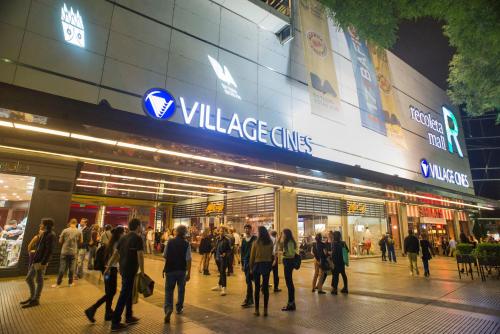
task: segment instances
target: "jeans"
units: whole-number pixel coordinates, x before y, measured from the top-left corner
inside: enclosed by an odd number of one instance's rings
[[[223,287],[224,288],[226,287],[227,279],[226,275],[227,267],[227,259],[224,257],[223,257],[218,260],[216,260],[217,264],[217,268],[219,269],[219,286]]]
[[[396,262],[395,250],[394,247],[389,247],[388,250],[388,255],[390,263],[392,261]]]
[[[91,308],[97,309],[104,303],[106,303],[106,308],[105,313],[107,315],[112,313],[112,305],[113,299],[116,293],[117,287],[117,267],[110,267],[109,278],[104,280],[105,286],[105,295],[98,300]]]
[[[346,291],[348,288],[348,283],[347,276],[345,272],[345,266],[343,265],[334,265],[334,267],[332,273],[333,274],[332,285],[334,290],[337,290],[339,281],[339,273],[342,277],[343,283],[343,287]]]
[[[273,278],[274,286],[274,290],[278,289],[279,285],[279,277],[278,273],[279,273],[278,269],[279,269],[278,265],[278,261],[275,256],[274,258],[276,263],[273,267],[272,265]]]
[[[87,254],[87,250],[84,248],[78,250],[78,255],[77,264],[76,275],[80,278],[84,277],[83,276],[84,270],[84,264],[85,258]]]
[[[386,249],[383,249],[381,250],[382,254],[382,261],[386,261],[387,260],[386,253]]]
[[[75,256],[73,255],[65,255],[61,254],[60,261],[59,271],[57,279],[57,285],[60,285],[62,282],[64,274],[68,271],[68,278],[69,284],[73,284],[73,278],[75,266]]]
[[[229,251],[227,262],[228,260],[227,266],[227,270],[228,274],[233,274],[234,272],[233,268],[234,262],[234,253],[232,250],[230,253]]]
[[[424,274],[430,274],[429,269],[429,259],[426,259],[422,258],[423,265],[424,269]]]
[[[132,299],[134,282],[135,276],[122,276],[122,285],[119,297],[113,315],[112,324],[119,324],[121,321],[121,317],[124,309],[126,308],[126,319],[130,319],[132,316]]]
[[[255,284],[255,292],[254,296],[255,304],[255,309],[258,310],[259,308],[260,294],[261,286],[262,288],[262,292],[264,296],[264,309],[267,309],[268,305],[269,297],[269,283],[270,273],[272,269],[272,262],[259,262],[254,265],[253,272],[253,276]],[[262,278],[262,286],[261,284],[261,276]]]
[[[245,280],[247,289],[246,290],[246,295],[245,300],[248,302],[252,301],[253,303],[253,288],[252,275],[250,272],[249,264],[248,260],[242,260],[243,268],[245,275]]]
[[[410,253],[409,251],[408,256],[410,267],[410,272],[413,273],[414,268],[417,275],[419,275],[419,272],[417,264],[417,260],[418,254],[416,253]]]
[[[29,269],[27,274],[26,281],[29,287],[30,293],[30,300],[39,301],[43,288],[44,280],[45,268],[43,269],[36,270],[35,268],[35,264],[32,264]],[[36,279],[36,287],[35,284],[35,277]]]
[[[186,271],[174,271],[166,273],[165,294],[165,303],[164,307],[165,313],[173,311],[173,300],[174,290],[177,283],[178,289],[178,295],[176,307],[176,311],[182,311],[183,307],[185,293],[186,275]]]
[[[93,270],[95,257],[97,248],[97,246],[89,246],[89,251],[88,268],[89,270]]]
[[[288,304],[294,304],[295,302],[295,290],[293,281],[294,259],[292,258],[284,258],[283,260],[284,268],[284,272],[286,284],[288,292]]]

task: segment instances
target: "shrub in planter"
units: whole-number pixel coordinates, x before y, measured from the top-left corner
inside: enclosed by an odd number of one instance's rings
[[[471,254],[473,250],[473,246],[472,244],[464,243],[459,243],[456,248],[457,250],[457,254],[462,255],[464,255]]]
[[[484,256],[493,257],[500,257],[500,244],[490,243],[481,243],[479,244],[478,244],[475,250],[475,255],[477,256],[486,257]]]

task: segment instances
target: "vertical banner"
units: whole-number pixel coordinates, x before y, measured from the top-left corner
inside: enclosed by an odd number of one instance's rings
[[[316,0],[300,0],[299,11],[305,58],[305,63],[309,73],[308,80],[311,103],[311,109],[313,114],[338,122],[341,121],[340,105],[338,85],[335,69],[331,44],[330,39],[327,17],[321,4]]]
[[[403,148],[407,149],[407,145],[403,130],[400,121],[401,117],[392,85],[392,78],[389,66],[386,50],[370,43],[369,42],[368,47],[377,74],[377,78],[382,107],[385,117],[387,136],[391,139],[392,143]]]
[[[351,28],[344,32],[348,45],[352,63],[357,89],[359,106],[361,114],[361,120],[362,126],[383,135],[387,135],[385,121],[385,116],[382,108],[382,104],[378,86],[377,78],[369,50],[365,42],[360,40],[355,30]]]

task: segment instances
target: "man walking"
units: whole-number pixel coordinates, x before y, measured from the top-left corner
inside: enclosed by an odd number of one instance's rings
[[[226,227],[220,226],[218,230],[218,235],[216,240],[215,251],[215,257],[219,272],[219,279],[218,286],[212,288],[212,291],[220,291],[221,296],[226,296],[226,287],[227,281],[226,272],[229,262],[229,255],[232,251],[229,239],[226,236]]]
[[[79,247],[78,252],[78,258],[76,274],[76,278],[82,278],[84,273],[84,263],[87,253],[89,249],[89,244],[91,236],[91,228],[87,224],[88,220],[85,218],[80,219],[80,232],[81,230],[83,240]]]
[[[128,223],[129,232],[119,240],[117,247],[113,255],[109,261],[106,269],[104,275],[108,274],[112,265],[119,260],[119,267],[122,280],[122,285],[119,297],[113,314],[111,331],[120,331],[128,326],[136,323],[140,320],[133,316],[132,307],[132,296],[135,277],[139,268],[142,275],[144,274],[144,245],[141,236],[141,222],[135,218]],[[121,323],[121,316],[126,307],[126,317],[125,324]]]
[[[33,262],[29,268],[26,280],[30,290],[30,296],[28,299],[21,302],[22,308],[28,308],[38,306],[42,291],[45,271],[49,260],[53,251],[56,237],[52,229],[55,221],[51,218],[43,218],[41,221],[40,230],[42,234],[39,241],[33,258]],[[35,276],[36,278],[36,287],[35,284]]]
[[[244,236],[242,241],[241,246],[240,256],[242,264],[242,269],[245,274],[245,279],[247,287],[246,296],[241,306],[247,308],[245,307],[250,307],[254,304],[253,297],[253,281],[251,273],[250,263],[250,259],[251,249],[254,242],[257,238],[251,234],[252,230],[251,225],[247,224],[244,227]]]
[[[279,282],[278,253],[278,245],[277,238],[278,240],[277,231],[273,230],[270,234],[271,235],[271,239],[273,243],[273,259],[272,270],[273,274],[274,292],[280,292],[281,290],[279,287]]]
[[[62,246],[61,250],[59,271],[56,284],[52,285],[53,288],[57,288],[61,285],[65,272],[68,271],[68,283],[71,288],[73,285],[73,278],[76,261],[76,258],[78,250],[78,244],[82,243],[83,239],[82,234],[76,227],[77,223],[77,219],[71,219],[69,223],[69,227],[63,230],[59,238],[59,242]]]
[[[419,272],[417,263],[417,259],[419,252],[419,242],[418,238],[414,235],[413,230],[408,230],[409,234],[404,240],[404,250],[405,254],[407,254],[409,260],[410,268],[410,275],[414,276],[413,271],[414,268],[415,270],[416,275],[419,275]]]
[[[451,238],[449,242],[449,256],[452,257],[455,255],[456,250],[456,246],[457,244],[455,240],[453,239],[455,238]]]
[[[165,313],[164,323],[170,323],[170,318],[173,311],[173,296],[176,283],[178,287],[178,295],[176,307],[177,314],[181,314],[183,311],[183,307],[185,291],[185,284],[190,280],[191,264],[192,257],[190,243],[186,240],[187,228],[183,225],[179,225],[176,229],[176,237],[169,241],[166,246],[163,254],[165,261],[164,273],[166,274],[165,293],[165,303],[164,307]]]

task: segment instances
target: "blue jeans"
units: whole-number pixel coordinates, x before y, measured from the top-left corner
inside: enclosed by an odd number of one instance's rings
[[[396,262],[395,249],[394,247],[389,247],[388,249],[388,253],[389,261],[393,261]]]
[[[426,259],[422,258],[423,265],[424,269],[424,274],[430,274],[429,269],[429,259]]]
[[[39,301],[40,299],[41,293],[43,289],[45,269],[36,270],[33,263],[29,268],[26,279],[26,281],[29,287],[30,293],[30,300]],[[36,279],[36,285],[34,284]]]
[[[122,285],[119,297],[113,314],[112,323],[115,324],[119,324],[121,321],[121,315],[126,307],[126,319],[130,319],[132,316],[132,299],[134,282],[135,276],[122,276]]]
[[[245,280],[247,289],[246,290],[246,297],[245,299],[247,302],[252,301],[253,303],[253,287],[252,276],[250,272],[249,264],[249,260],[242,260],[243,268],[245,275]]]
[[[295,302],[295,290],[293,281],[294,259],[292,258],[283,258],[285,280],[288,292],[288,304],[294,304]]]
[[[173,310],[173,300],[174,290],[177,283],[178,286],[178,295],[176,307],[176,311],[182,311],[183,307],[185,293],[186,275],[186,271],[174,271],[166,273],[165,296],[165,303],[164,307],[165,313]]]
[[[269,296],[269,283],[270,273],[272,269],[272,262],[259,262],[254,265],[253,272],[253,276],[255,284],[255,298],[254,296],[255,304],[255,309],[257,310],[259,309],[260,293],[261,289],[264,296],[264,307],[266,310],[268,306]],[[262,278],[262,284],[261,281],[261,276]]]
[[[60,261],[59,271],[57,279],[57,285],[61,284],[65,273],[68,271],[68,276],[69,284],[73,284],[73,279],[75,267],[75,256],[73,255],[65,255],[61,254]]]

